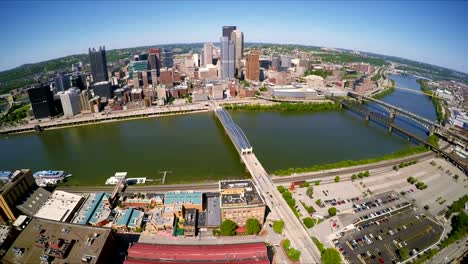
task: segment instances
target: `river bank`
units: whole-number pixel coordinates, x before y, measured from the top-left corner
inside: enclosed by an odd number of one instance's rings
[[[230,110],[236,110],[257,111],[270,111],[291,112],[295,111],[314,112],[336,111],[340,111],[342,109],[341,104],[336,103],[332,102],[320,103],[292,103],[282,102],[278,104],[268,105],[253,104],[249,105],[236,105],[234,104],[224,105],[225,109]]]
[[[420,85],[421,86],[421,90],[430,97],[433,103],[436,110],[437,118],[439,122],[441,122],[447,119],[447,111],[445,111],[444,106],[443,107],[444,101],[443,100],[433,96],[435,94],[434,93],[431,88],[429,88],[427,84],[427,80],[419,79],[417,81]]]

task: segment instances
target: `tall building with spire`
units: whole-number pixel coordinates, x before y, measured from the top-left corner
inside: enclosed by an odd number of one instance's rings
[[[231,34],[231,39],[234,43],[235,55],[234,55],[236,74],[238,76],[240,76],[241,70],[241,61],[243,57],[244,41],[244,36],[242,31],[235,29]]]
[[[92,76],[93,78],[93,82],[99,82],[108,81],[108,73],[106,55],[105,47],[103,46],[104,47],[99,47],[99,50],[94,49],[96,48],[89,49],[89,54],[91,69]]]

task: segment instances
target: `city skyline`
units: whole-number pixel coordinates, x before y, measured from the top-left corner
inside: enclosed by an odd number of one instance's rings
[[[38,62],[75,54],[82,54],[90,47],[105,45],[107,49],[126,48],[159,44],[180,43],[217,42],[220,34],[219,29],[222,25],[236,25],[245,33],[245,42],[253,42],[298,44],[359,50],[401,57],[461,71],[468,72],[468,63],[464,59],[468,55],[466,49],[468,30],[465,26],[467,21],[463,14],[468,8],[468,4],[459,2],[437,3],[378,3],[368,2],[364,4],[356,2],[350,3],[294,2],[294,4],[277,2],[273,5],[265,5],[265,2],[249,2],[249,8],[230,2],[217,3],[211,2],[193,3],[181,1],[175,4],[167,2],[140,2],[136,3],[120,2],[111,8],[105,3],[58,3],[10,2],[1,4],[2,22],[6,24],[16,20],[14,27],[5,27],[0,31],[7,41],[0,43],[0,71],[6,70],[28,63]],[[153,10],[163,9],[167,11],[156,16],[127,12],[132,6],[140,6],[146,10]],[[40,19],[43,12],[55,15],[44,19]],[[211,15],[200,20],[200,14],[207,11]],[[394,14],[398,14],[398,19],[394,19]],[[278,15],[280,19],[270,19]]]

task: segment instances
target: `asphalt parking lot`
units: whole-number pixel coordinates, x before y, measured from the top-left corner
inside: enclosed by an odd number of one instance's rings
[[[443,231],[442,227],[431,220],[425,215],[418,212],[414,211],[412,207],[405,207],[395,214],[377,218],[378,221],[369,222],[361,226],[362,230],[349,233],[339,239],[336,245],[350,263],[397,263],[400,259],[397,252],[399,248],[405,247],[409,249],[411,256],[414,248],[417,252],[423,250],[434,243],[438,240]]]

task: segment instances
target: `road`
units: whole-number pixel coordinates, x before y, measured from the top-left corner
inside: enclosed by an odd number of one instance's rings
[[[241,157],[251,175],[254,182],[260,193],[262,193],[266,203],[273,213],[285,222],[284,232],[291,242],[292,246],[301,251],[301,263],[320,263],[320,253],[313,243],[311,238],[298,218],[294,214],[281,195],[266,171],[253,153],[241,155]]]
[[[366,170],[379,169],[399,164],[403,162],[411,161],[416,159],[421,160],[430,158],[434,156],[434,152],[429,152],[420,154],[404,158],[377,163],[346,168],[342,168],[323,171],[306,173],[298,175],[284,176],[275,176],[271,179],[276,185],[288,183],[294,181],[299,181],[312,179],[316,179],[350,173],[358,173]],[[219,186],[218,182],[212,182],[210,183],[180,184],[162,185],[134,185],[127,187],[127,192],[135,193],[138,192],[162,192],[178,190],[184,190],[215,191],[219,190]],[[60,186],[56,189],[74,193],[87,193],[104,191],[105,192],[112,192],[114,186],[107,185],[109,186]]]
[[[468,248],[466,245],[466,239],[463,239],[445,248],[432,258],[430,262],[427,263],[432,264],[452,263],[451,262],[452,260],[457,259],[462,256],[468,252]]]

